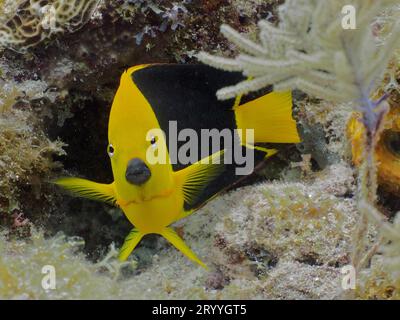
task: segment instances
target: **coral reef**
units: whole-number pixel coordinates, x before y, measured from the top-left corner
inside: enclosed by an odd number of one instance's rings
[[[228,204],[216,227],[215,245],[220,249],[215,254],[220,269],[232,280],[245,276],[251,279],[259,279],[270,292],[264,292],[265,297],[282,298],[286,296],[283,290],[297,290],[291,287],[289,278],[295,276],[289,271],[292,266],[304,270],[304,277],[312,277],[313,273],[317,279],[312,278],[310,282],[319,281],[327,286],[324,294],[319,294],[315,288],[307,290],[308,294],[300,295],[296,298],[321,298],[334,297],[340,287],[340,268],[349,262],[348,252],[351,241],[351,234],[357,215],[353,199],[343,199],[343,196],[354,189],[351,172],[351,168],[342,163],[325,170],[310,178],[310,182],[306,184],[296,182],[288,183],[279,182],[253,187],[251,193],[243,189],[224,197]],[[288,284],[280,283],[281,289],[276,289],[277,278],[286,277]]]
[[[0,263],[0,298],[5,299],[62,299],[71,298],[107,298],[103,295],[118,291],[118,284],[114,279],[118,278],[119,273],[124,266],[112,264],[105,261],[96,265],[85,261],[83,255],[78,252],[83,243],[80,238],[67,238],[60,233],[50,240],[46,240],[42,233],[34,231],[31,238],[31,243],[27,244],[21,240],[7,241],[1,236],[0,249],[1,254]],[[56,269],[56,290],[44,290],[41,285],[44,274],[42,268],[50,264]],[[135,264],[131,263],[128,267],[135,269]]]
[[[127,66],[148,62],[182,62],[192,59],[189,51],[218,46],[222,43],[217,31],[222,20],[243,27],[253,24],[253,19],[238,22],[238,8],[226,2],[215,2],[212,8],[199,2],[158,0],[151,3],[147,1],[101,1],[94,7],[88,5],[94,1],[74,1],[67,4],[87,12],[68,21],[64,15],[56,25],[64,30],[51,36],[39,23],[35,8],[20,9],[31,3],[46,6],[45,2],[31,1],[5,1],[0,21],[4,29],[10,19],[23,12],[27,20],[35,22],[41,37],[28,39],[19,46],[2,42],[0,109],[2,113],[2,125],[11,125],[26,133],[16,135],[14,140],[3,140],[4,155],[17,161],[14,169],[8,159],[3,169],[7,174],[2,182],[5,189],[2,194],[1,211],[5,213],[17,208],[14,213],[1,215],[8,225],[14,225],[14,214],[44,228],[48,237],[61,230],[70,236],[82,236],[85,240],[85,250],[93,260],[104,254],[107,247],[113,241],[120,244],[130,225],[118,211],[105,205],[66,198],[48,182],[63,168],[74,174],[108,181],[112,179],[105,147],[109,109],[118,84],[119,76]],[[19,155],[32,159],[31,153],[37,149],[28,144],[36,137],[40,148],[44,150],[33,162],[29,162]],[[136,44],[137,35],[145,28],[154,29],[155,38],[145,33],[140,44]],[[260,3],[256,3],[246,14],[258,14]],[[18,173],[20,181],[5,178]],[[130,10],[130,19],[121,13]],[[79,17],[84,17],[80,25],[75,23]],[[201,18],[205,14],[208,18],[204,24]],[[18,32],[19,28],[10,26],[13,32]],[[64,1],[49,1],[54,4]]]
[[[109,256],[97,264],[87,262],[82,255],[75,252],[82,246],[82,240],[74,238],[69,239],[59,235],[47,241],[39,232],[33,232],[32,242],[28,244],[21,241],[2,241],[0,269],[0,278],[10,277],[8,282],[13,284],[14,277],[26,279],[20,288],[16,284],[0,288],[0,296],[8,298],[93,298],[108,299],[112,298],[137,299],[177,298],[198,299],[210,298],[221,299],[253,298],[302,299],[327,299],[336,297],[341,281],[340,268],[349,262],[348,253],[357,212],[354,200],[342,197],[355,187],[349,166],[343,163],[314,175],[309,183],[263,183],[238,189],[214,200],[178,226],[188,242],[208,264],[212,271],[208,272],[201,268],[196,268],[175,249],[162,240],[158,249],[162,250],[152,257],[146,267],[140,267],[133,258],[127,266],[120,266],[115,260],[115,250],[111,249]],[[41,270],[43,265],[54,265],[57,271],[57,278],[61,279],[56,290],[42,290],[39,283],[43,277]],[[25,266],[20,262],[29,258],[30,264]]]
[[[398,90],[397,68],[390,67],[383,85],[381,79],[398,39],[398,7],[373,17],[397,1],[353,1],[360,13],[358,31],[341,29],[339,12],[344,1],[289,0],[285,1],[245,0],[188,1],[144,0],[48,0],[0,1],[0,205],[0,298],[7,299],[174,299],[324,299],[343,298],[341,268],[353,262],[357,268],[357,287],[348,297],[367,299],[399,299],[399,216],[387,208],[384,200],[377,204],[373,181],[364,178],[363,164],[357,169],[350,166],[351,151],[344,134],[347,121],[354,110],[359,111],[375,141],[374,127],[380,134],[378,100]],[[119,210],[106,205],[67,197],[48,182],[56,176],[67,173],[106,182],[112,179],[106,152],[108,112],[121,74],[128,65],[152,62],[193,62],[197,51],[211,52],[233,58],[216,58],[202,53],[202,59],[218,67],[242,71],[254,79],[218,92],[222,98],[257,89],[267,84],[275,84],[276,89],[295,88],[295,113],[304,143],[284,149],[268,162],[260,177],[249,178],[248,184],[216,198],[190,217],[175,226],[190,246],[209,267],[210,272],[196,267],[162,239],[147,237],[125,265],[117,261],[114,247],[119,247],[131,227]],[[49,291],[42,288],[42,268],[47,265],[55,266],[58,288]],[[363,103],[359,105],[360,88],[354,76],[363,78]],[[220,24],[227,40],[218,34]],[[370,141],[361,145],[368,153]],[[261,31],[258,43],[256,20]],[[388,99],[380,107],[394,104]],[[388,211],[386,218],[377,208]],[[352,72],[355,67],[363,74]],[[373,20],[373,28],[366,27]]]
[[[28,222],[26,213],[23,208],[22,194],[29,193],[33,199],[39,200],[41,195],[47,188],[46,180],[50,177],[51,171],[61,165],[53,160],[54,155],[65,155],[62,142],[58,140],[50,140],[45,133],[41,119],[36,116],[32,108],[27,101],[43,98],[43,91],[47,88],[46,84],[40,81],[25,81],[18,84],[7,77],[8,69],[1,65],[4,74],[0,82],[2,88],[0,94],[0,221],[9,226],[16,227],[23,221]],[[51,99],[51,94],[47,96]]]

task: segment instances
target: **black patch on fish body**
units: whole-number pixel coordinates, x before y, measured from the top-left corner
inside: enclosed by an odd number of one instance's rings
[[[132,74],[132,78],[135,84],[145,97],[151,106],[156,116],[162,130],[165,131],[168,150],[171,150],[169,143],[169,121],[177,121],[177,133],[184,129],[190,128],[196,131],[198,137],[200,137],[201,129],[216,129],[221,130],[226,128],[232,130],[236,128],[235,116],[232,110],[234,100],[223,101],[219,101],[216,96],[216,91],[220,88],[231,85],[243,80],[243,76],[239,73],[233,73],[225,72],[203,65],[181,65],[177,64],[169,65],[165,65],[161,64],[147,67],[139,70]],[[188,166],[177,162],[179,163],[173,165],[173,170],[176,171]],[[178,141],[178,150],[186,141]],[[171,159],[177,159],[174,155],[170,153]]]
[[[159,64],[146,67],[133,72],[131,76],[134,83],[152,107],[161,129],[165,132],[168,150],[172,159],[178,159],[171,152],[169,141],[169,121],[176,121],[178,135],[181,130],[188,128],[193,129],[199,138],[199,154],[201,149],[201,129],[216,129],[220,131],[227,129],[231,131],[233,137],[233,130],[237,128],[234,111],[232,109],[234,105],[234,99],[223,101],[218,100],[216,96],[216,90],[236,84],[245,79],[241,73],[223,71],[204,65]],[[210,182],[199,196],[194,204],[189,205],[185,203],[185,210],[196,208],[216,194],[244,177],[236,175],[237,164],[226,164],[224,171],[219,177]],[[272,88],[268,88],[242,98],[242,103],[253,100],[270,92]],[[255,166],[264,160],[265,152],[254,150],[254,162]],[[178,162],[172,165],[174,171],[180,170],[191,164],[183,164]],[[177,150],[187,142],[185,141],[177,141]],[[226,148],[221,142],[221,149]],[[246,147],[238,146],[245,149]]]

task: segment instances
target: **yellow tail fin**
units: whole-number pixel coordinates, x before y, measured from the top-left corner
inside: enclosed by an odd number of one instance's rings
[[[173,229],[166,227],[161,234],[164,238],[165,238],[175,247],[191,260],[197,263],[201,266],[206,269],[208,269],[207,267],[196,255],[184,242]]]
[[[296,123],[292,117],[292,97],[291,92],[273,92],[259,98],[234,108],[237,125],[238,129],[254,129],[254,143],[297,143],[301,141],[297,130]]]

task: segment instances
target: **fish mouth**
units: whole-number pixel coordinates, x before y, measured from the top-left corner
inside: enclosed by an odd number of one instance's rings
[[[132,158],[128,163],[125,175],[125,178],[128,183],[138,186],[140,186],[147,182],[150,178],[151,176],[151,172],[148,166],[139,158]]]

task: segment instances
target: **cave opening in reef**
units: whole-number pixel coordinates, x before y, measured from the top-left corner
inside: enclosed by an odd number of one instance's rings
[[[111,103],[89,93],[71,90],[62,105],[58,105],[44,124],[46,132],[51,140],[59,139],[66,144],[64,148],[66,155],[56,157],[54,160],[60,162],[64,170],[56,174],[56,176],[67,175],[80,177],[103,183],[109,183],[113,180],[110,162],[106,149],[108,142],[107,134],[108,120]],[[120,210],[109,205],[90,200],[73,197],[54,185],[56,195],[52,198],[52,205],[44,210],[51,210],[46,221],[40,221],[47,234],[51,235],[61,231],[68,236],[78,236],[85,240],[84,251],[90,259],[96,260],[102,257],[107,251],[111,243],[115,243],[116,247],[120,246],[132,227]],[[60,110],[68,110],[65,114]]]

